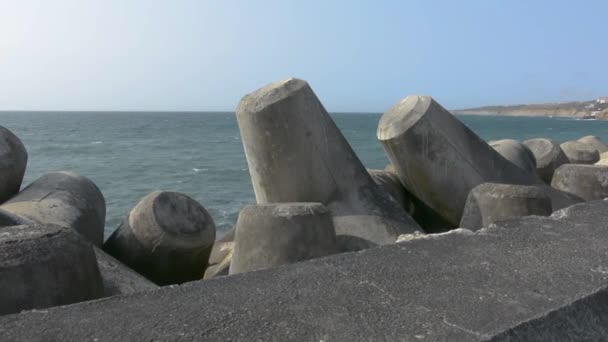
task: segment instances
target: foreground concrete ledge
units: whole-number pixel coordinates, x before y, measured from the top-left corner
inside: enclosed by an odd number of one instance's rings
[[[266,270],[220,278],[69,306],[0,317],[0,336],[7,340],[25,341],[74,340],[82,341],[179,340],[238,340],[357,341],[361,340],[420,341],[531,340],[608,339],[607,323],[608,289],[608,201],[597,202],[586,209],[600,221],[592,224],[535,216],[500,222],[475,233],[450,232],[353,253],[346,253]]]

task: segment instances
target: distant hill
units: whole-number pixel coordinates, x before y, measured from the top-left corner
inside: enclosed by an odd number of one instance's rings
[[[547,116],[591,118],[595,117],[599,119],[608,119],[608,97],[601,97],[597,99],[589,101],[535,104],[527,104],[504,106],[488,106],[473,108],[455,110],[451,111],[456,114],[483,115],[525,116]]]

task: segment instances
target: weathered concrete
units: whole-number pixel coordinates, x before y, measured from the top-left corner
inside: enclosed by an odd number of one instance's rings
[[[393,172],[382,170],[369,169],[368,171],[374,182],[387,192],[410,216],[414,213],[415,209],[412,201],[410,195],[401,183],[398,176]]]
[[[606,159],[601,159],[593,165],[595,165],[608,166],[608,158],[604,158]]]
[[[592,201],[581,203],[556,211],[551,216],[552,218],[563,221],[569,221],[575,224],[589,224],[602,226],[608,229],[608,200],[595,200]]]
[[[246,96],[241,100],[236,114],[258,204],[289,202],[320,202],[327,206],[332,214],[337,235],[366,242],[370,245],[393,243],[399,234],[412,232],[420,228],[372,179],[310,87],[305,81],[294,78],[273,83]]]
[[[588,201],[593,200],[602,199],[608,197],[608,166],[594,165],[566,164],[556,170],[552,182],[552,187],[578,196]]]
[[[599,159],[599,152],[594,148],[586,144],[576,141],[568,141],[561,144],[560,146],[563,151],[567,157],[570,163],[575,164],[592,164],[596,163]]]
[[[319,203],[278,203],[247,206],[241,210],[236,226],[234,247],[229,274],[235,274],[273,267],[330,255],[339,252],[335,233],[330,212],[325,206]]]
[[[125,219],[104,244],[103,248],[106,252],[157,284],[162,285],[181,283],[202,278],[208,262],[209,255],[215,239],[215,225],[210,215],[199,203],[187,196],[176,192],[157,191],[147,195],[133,208]]]
[[[545,183],[550,184],[555,170],[560,166],[570,162],[557,142],[548,139],[540,138],[523,141],[523,143],[529,148],[535,157],[536,163],[536,173]]]
[[[519,167],[523,170],[532,173],[536,173],[536,161],[535,156],[527,146],[517,140],[509,139],[501,139],[503,140],[491,141],[487,143],[502,156],[509,161]]]
[[[511,185],[505,184],[485,183],[475,187],[469,194],[463,215],[459,226],[475,231],[488,226],[490,224],[502,220],[532,215],[549,216],[552,212],[551,199],[542,188],[535,186]]]
[[[530,185],[537,184],[545,186],[552,199],[553,209],[559,209],[574,203],[578,200],[551,189],[535,174],[524,171],[503,157],[429,96],[408,96],[388,110],[381,118],[377,131],[378,138],[382,143],[389,158],[394,165],[402,183],[410,193],[414,195],[453,225],[459,225],[466,199],[471,189],[480,184],[489,182],[496,183]]]
[[[596,150],[601,154],[602,153],[608,152],[608,145],[605,144],[599,137],[595,136],[586,136],[577,140],[577,141],[587,145]]]
[[[205,271],[203,279],[210,279],[215,277],[228,275],[230,265],[232,258],[234,248],[235,226],[225,233],[220,239],[215,242],[211,251],[207,268]]]
[[[93,250],[90,244],[82,240],[80,236],[65,227],[34,225],[9,226],[0,228],[0,315],[18,312],[24,310],[61,305],[99,298],[103,293],[102,282]],[[1,332],[2,340],[7,340]]]
[[[26,168],[28,157],[26,149],[20,139],[9,130],[0,125],[0,203],[6,201],[18,192],[20,188]]]
[[[456,233],[429,235],[394,245],[370,249],[356,253],[346,253],[277,268],[198,282],[66,307],[55,308],[42,312],[29,312],[0,318],[0,336],[11,341],[88,340],[106,341],[161,340],[173,341],[216,340],[248,341],[259,340],[336,341],[454,341],[505,340],[505,335],[513,340],[607,340],[608,334],[605,328],[607,298],[603,295],[608,287],[608,230],[605,223],[581,224],[541,217],[527,217],[503,222],[473,234],[460,230]]]
[[[45,174],[25,188],[15,196],[0,206],[4,210],[41,224],[53,224],[73,229],[98,247],[102,245],[105,220],[105,201],[103,195],[94,183],[87,178],[68,171],[60,171]]]
[[[96,247],[94,247],[95,254],[97,261],[103,284],[104,292],[105,297],[123,294],[129,294],[158,288],[158,286],[109,255],[102,250]]]

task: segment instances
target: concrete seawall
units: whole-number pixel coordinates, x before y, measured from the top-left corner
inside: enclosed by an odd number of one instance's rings
[[[156,340],[171,341],[210,340],[266,340],[330,341],[381,340],[400,341],[548,340],[589,339],[604,340],[608,338],[606,315],[608,300],[608,201],[598,201],[577,205],[576,210],[549,218],[532,216],[501,222],[475,233],[460,229],[446,234],[421,236],[402,243],[332,256],[266,270],[209,280],[73,305],[0,317],[0,336],[10,341],[38,341],[61,340],[98,341]],[[582,214],[593,218],[593,222],[571,220],[570,216]]]

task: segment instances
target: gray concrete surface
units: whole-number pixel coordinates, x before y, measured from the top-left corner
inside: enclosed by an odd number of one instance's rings
[[[210,279],[215,277],[228,275],[230,265],[234,248],[235,228],[234,226],[219,239],[215,241],[209,257],[208,267],[206,268],[203,279]]]
[[[28,156],[26,149],[20,139],[9,130],[0,125],[0,203],[4,202],[13,196],[19,191],[25,172],[27,164]]]
[[[27,225],[0,227],[0,315],[8,314],[30,309],[42,309],[48,307],[74,303],[98,298],[103,295],[103,287],[102,282],[92,246],[76,233],[65,227],[31,224]],[[0,339],[7,341],[1,333]]]
[[[252,205],[247,206],[241,210],[237,221],[233,251],[229,271],[230,275],[274,267],[334,254],[340,251],[329,210],[320,203],[277,203],[273,204]]]
[[[580,223],[535,216],[506,221],[474,233],[459,230],[455,233],[422,236],[407,242],[322,258],[260,271],[197,282],[98,301],[7,316],[0,318],[0,335],[10,341],[47,341],[51,340],[108,341],[151,340],[176,341],[221,340],[244,341],[466,341],[494,340],[501,341],[572,340],[606,340],[606,289],[608,285],[608,206],[594,212],[596,222]]]
[[[216,228],[213,220],[204,207],[191,198],[181,193],[165,191],[156,191],[147,195],[130,211],[128,215],[110,237],[104,243],[103,250],[136,271],[159,285],[175,284],[199,279],[203,277],[208,260],[215,238]]]
[[[608,166],[598,165],[567,164],[558,168],[555,172],[551,185],[555,188],[578,196],[588,201],[602,199],[608,197]]]
[[[593,147],[587,144],[576,141],[568,141],[561,144],[560,146],[563,151],[571,164],[593,164],[599,161],[599,152]]]
[[[487,183],[479,185],[472,189],[468,196],[463,215],[459,226],[474,231],[478,230],[491,224],[497,221],[532,215],[545,216],[551,215],[552,211],[551,199],[543,189],[537,186],[530,186],[503,184]]]
[[[608,145],[605,144],[599,137],[595,136],[586,136],[576,140],[579,142],[587,145],[596,150],[601,154],[607,152],[608,152]]]
[[[536,172],[538,175],[545,183],[550,184],[555,170],[560,166],[570,162],[557,142],[548,139],[540,138],[535,139],[530,139],[523,142],[531,151],[534,154],[536,162]]]
[[[158,286],[109,255],[102,250],[96,247],[94,247],[95,254],[97,261],[103,284],[104,292],[105,297],[123,294],[127,294],[159,288]]]
[[[536,171],[536,160],[534,155],[528,147],[519,141],[511,139],[501,139],[503,140],[491,141],[487,143],[502,156],[509,161],[519,167],[523,170],[528,172],[535,173]]]
[[[270,84],[244,97],[239,104],[236,115],[256,197],[258,204],[289,202],[319,202],[327,206],[332,213],[337,234],[370,246],[393,243],[398,235],[420,229],[416,222],[385,193],[373,180],[308,84],[302,80],[293,78]],[[358,247],[363,244],[352,244]]]
[[[87,178],[68,171],[49,172],[30,184],[9,200],[1,205],[1,209],[41,224],[53,224],[73,229],[97,246],[101,246],[103,239],[106,207],[103,195],[94,183]]]

